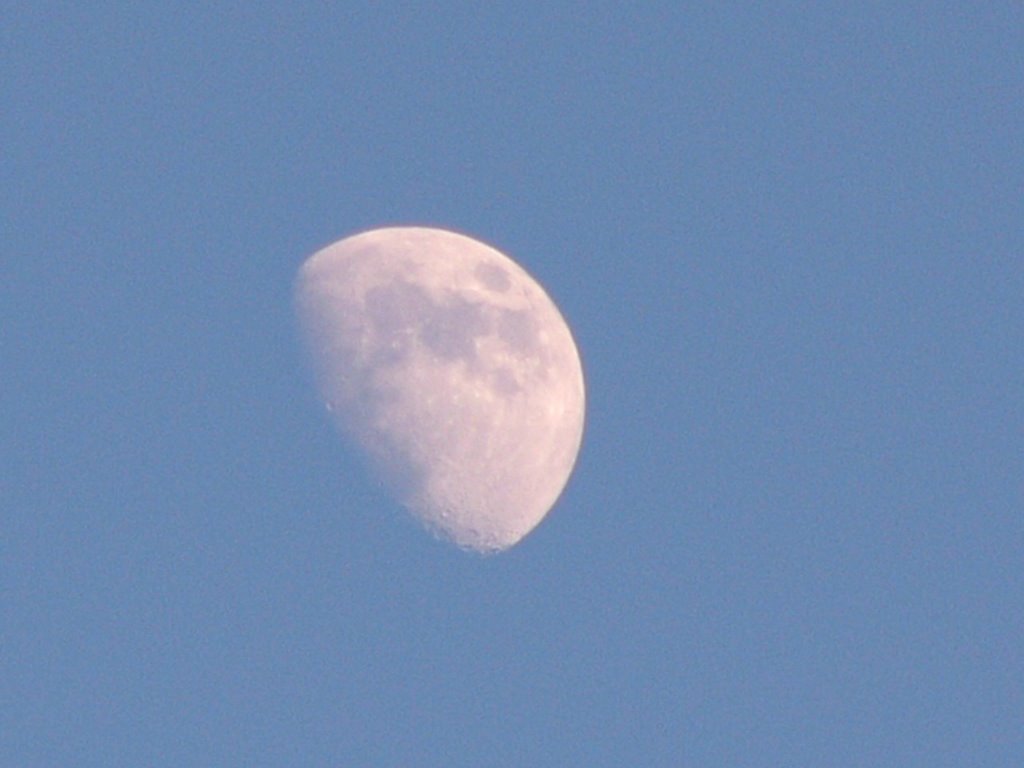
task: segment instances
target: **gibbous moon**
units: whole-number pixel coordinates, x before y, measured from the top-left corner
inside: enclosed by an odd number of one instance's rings
[[[501,551],[517,543],[543,519],[564,489],[577,457],[583,432],[585,401],[583,373],[576,345],[557,307],[534,279],[502,253],[469,237],[436,228],[394,227],[369,231],[343,239],[314,254],[302,265],[295,286],[296,310],[321,395],[335,422],[363,454],[395,497],[432,531],[462,547],[483,552]]]

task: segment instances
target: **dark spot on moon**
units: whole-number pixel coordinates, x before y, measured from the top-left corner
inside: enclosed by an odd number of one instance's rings
[[[421,340],[429,350],[446,359],[461,359],[472,360],[476,355],[475,338],[489,332],[489,324],[481,305],[457,299],[451,303],[444,305],[432,305],[422,321]]]
[[[508,290],[512,283],[510,278],[507,272],[499,266],[488,263],[478,264],[474,271],[475,276],[487,287],[491,290],[497,292],[503,292]]]
[[[511,347],[524,354],[533,354],[538,346],[538,336],[535,319],[526,311],[504,310],[497,316],[497,335]]]
[[[505,315],[525,315],[525,313],[501,313],[496,316],[494,309],[488,305],[471,302],[457,296],[450,296],[446,302],[438,303],[422,288],[409,282],[399,281],[369,289],[365,297],[365,308],[371,331],[374,337],[372,365],[388,365],[400,362],[407,356],[411,344],[418,340],[428,350],[442,359],[451,360],[462,359],[472,364],[477,355],[476,338],[494,332],[495,320],[508,327],[503,337],[523,335],[522,323],[505,319]]]
[[[383,286],[378,286],[367,291],[365,298],[366,312],[374,331],[382,337],[386,338],[410,329],[416,325],[425,312],[429,311],[430,300],[423,290],[417,286],[406,282],[396,282]]]
[[[370,360],[366,361],[370,367],[395,364],[406,358],[415,331],[425,314],[429,313],[431,304],[429,297],[422,288],[408,282],[395,282],[390,284],[372,288],[365,294],[365,309],[374,341]]]
[[[512,373],[506,368],[501,368],[494,371],[491,378],[491,387],[497,392],[506,396],[511,396],[520,392],[522,388],[517,381]]]

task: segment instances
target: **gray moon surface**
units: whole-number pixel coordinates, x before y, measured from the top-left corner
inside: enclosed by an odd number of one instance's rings
[[[514,261],[488,245],[454,232],[426,227],[391,227],[354,234],[315,253],[301,267],[295,285],[296,313],[321,397],[336,424],[362,454],[393,496],[430,530],[464,548],[484,552],[501,551],[517,543],[540,523],[560,496],[574,467],[581,443],[585,412],[584,378],[577,347],[562,315],[540,285]]]

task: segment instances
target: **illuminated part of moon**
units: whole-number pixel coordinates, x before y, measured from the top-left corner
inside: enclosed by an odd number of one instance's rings
[[[349,436],[397,499],[431,530],[463,547],[484,552],[500,551],[517,543],[543,519],[562,492],[576,460],[583,432],[585,398],[583,375],[576,345],[558,309],[537,282],[513,261],[491,247],[462,235],[434,228],[396,227],[363,232],[337,242],[312,255],[302,266],[295,287],[296,309],[321,395],[338,426]]]

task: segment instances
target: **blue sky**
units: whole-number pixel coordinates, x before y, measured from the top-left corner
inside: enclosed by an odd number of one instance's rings
[[[1024,61],[1020,4],[887,4],[497,4],[183,4],[25,4],[0,11],[0,352],[0,766],[560,765],[616,766],[943,765],[1015,766],[1024,762],[1024,444]],[[289,294],[297,267],[312,251],[348,233],[388,224],[427,224],[461,230],[503,249],[536,276],[560,305],[580,345],[588,387],[587,428],[578,467],[556,509],[520,546],[490,559],[466,554],[428,537],[367,477],[320,411],[299,350]]]

